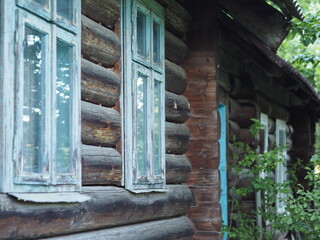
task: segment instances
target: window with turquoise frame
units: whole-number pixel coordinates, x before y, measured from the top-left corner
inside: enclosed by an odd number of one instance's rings
[[[154,1],[146,0],[122,0],[122,46],[127,46],[121,50],[123,55],[122,65],[123,67],[122,112],[124,116],[123,121],[124,130],[123,135],[124,142],[123,146],[124,168],[124,184],[127,189],[137,192],[150,191],[162,191],[165,187],[165,112],[164,59],[164,12],[163,7]]]
[[[12,72],[6,67],[5,74],[15,87],[12,94],[8,94],[8,101],[13,100],[12,108],[6,110],[7,119],[12,122],[14,132],[5,135],[12,137],[12,153],[5,152],[6,158],[14,160],[5,162],[5,170],[3,174],[13,180],[3,185],[1,189],[6,192],[40,192],[75,191],[79,189],[81,184],[80,173],[81,168],[80,147],[80,46],[81,39],[80,16],[80,0],[61,1],[57,0],[19,0],[15,1],[5,0],[7,11],[5,18],[6,35],[4,35],[5,40],[13,42],[14,46],[15,64]],[[10,139],[2,143],[10,147]],[[10,55],[10,49],[6,49],[6,53]]]

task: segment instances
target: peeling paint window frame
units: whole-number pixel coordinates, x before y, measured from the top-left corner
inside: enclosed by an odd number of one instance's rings
[[[121,5],[122,41],[122,46],[127,46],[122,51],[123,78],[122,91],[122,113],[123,117],[122,124],[124,130],[122,134],[124,140],[123,149],[123,185],[129,190],[135,192],[164,191],[165,186],[165,110],[164,53],[164,8],[154,1],[140,0],[122,0]],[[138,148],[138,136],[141,130],[138,124],[139,123],[137,97],[139,93],[145,95],[145,126],[143,129],[146,135],[143,140],[144,148],[143,153]],[[138,38],[139,31],[137,21],[137,17],[138,13],[143,16],[145,20],[144,31],[145,36]],[[137,87],[137,80],[140,74],[147,77],[144,90],[140,93]],[[154,41],[153,36],[157,36],[158,35],[158,62],[153,62],[153,47]],[[159,103],[158,115],[155,115],[155,109],[154,105],[155,97],[155,83],[159,88],[159,99],[155,100]],[[142,47],[146,54],[140,54],[138,47],[138,40],[142,40],[146,44]],[[146,168],[142,175],[139,172],[139,162],[142,159]],[[158,139],[156,142],[154,132],[155,127],[159,128]],[[158,26],[160,31],[155,34],[153,30],[154,25]],[[157,141],[159,154],[155,154],[155,145]],[[159,126],[155,123],[158,117]],[[145,157],[138,156],[139,152]]]
[[[0,123],[0,127],[4,130],[0,136],[1,149],[0,160],[0,181],[0,192],[62,192],[79,191],[81,184],[80,130],[80,61],[81,27],[79,23],[81,4],[81,0],[72,0],[73,4],[74,21],[70,25],[66,22],[58,22],[53,10],[46,17],[41,10],[31,5],[32,1],[19,0],[17,1],[5,0],[0,7],[2,19],[1,31],[3,35],[3,45],[8,44],[0,56],[2,60],[7,58],[8,62],[0,61],[2,72],[0,88],[0,112],[4,118]],[[44,68],[46,72],[44,84],[45,103],[44,107],[46,126],[44,131],[39,131],[38,135],[42,134],[41,141],[45,148],[42,154],[47,171],[40,175],[32,172],[27,176],[21,171],[22,151],[23,129],[22,118],[22,110],[23,84],[24,80],[23,65],[25,37],[25,29],[29,27],[45,34],[46,47],[42,49],[44,53]],[[69,159],[71,166],[66,174],[56,172],[55,168],[56,160],[56,144],[60,139],[55,140],[57,127],[56,119],[57,101],[56,95],[57,63],[57,44],[58,40],[68,45],[70,52],[68,65],[70,66],[69,79],[72,86],[71,103],[68,107],[71,127],[69,140],[70,148]],[[49,0],[51,10],[56,8],[56,1]],[[22,5],[29,1],[30,5]]]

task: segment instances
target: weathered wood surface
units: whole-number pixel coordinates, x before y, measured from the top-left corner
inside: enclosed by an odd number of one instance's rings
[[[115,33],[109,29],[103,26],[84,16],[82,16],[82,46],[81,51],[82,49],[82,54],[84,58],[96,63],[100,63],[103,66],[108,67],[112,67],[119,59],[121,54],[120,43],[119,39]]]
[[[100,1],[92,0],[82,0],[81,2],[82,6],[81,11],[82,9],[82,14],[107,27],[113,29],[115,25],[119,19],[120,15],[120,1],[118,0],[98,0]]]
[[[229,120],[228,122],[229,138],[229,142],[233,142],[232,143],[239,140],[240,128],[238,124],[236,122]]]
[[[86,240],[90,239],[99,240],[161,240],[167,239],[184,240],[191,240],[194,233],[193,223],[186,217],[178,217],[178,218],[155,221],[150,222],[119,227],[89,232],[65,236],[60,237],[48,238],[48,240]]]
[[[165,99],[165,111],[166,121],[177,123],[184,123],[189,117],[190,110],[190,106],[188,100],[183,96],[168,92],[166,92]]]
[[[120,154],[116,149],[112,148],[99,147],[95,146],[87,145],[82,145],[81,150],[83,162],[82,163],[82,186],[95,185],[114,185],[121,186],[122,170],[122,158]]]
[[[110,70],[93,63],[85,59],[81,59],[81,96],[82,100],[109,107],[113,107],[119,99],[120,94],[121,82],[119,77],[115,73]]]
[[[82,170],[82,183],[84,186],[95,185],[111,185],[120,186],[122,177],[122,159],[120,154],[113,148],[107,148],[88,145],[82,145],[82,157],[83,161]],[[190,174],[191,170],[191,166],[189,161],[184,155],[180,155],[166,154],[166,180],[167,184],[177,184],[186,182]]]
[[[36,204],[27,202],[19,201],[5,194],[0,194],[0,228],[1,230],[0,239],[24,239],[50,237],[60,234],[68,234],[123,225],[125,225],[185,215],[188,211],[193,202],[193,197],[189,187],[182,185],[168,186],[168,191],[164,193],[134,194],[129,192],[122,188],[112,187],[88,187],[82,189],[82,193],[91,197],[90,201],[74,204]]]
[[[166,90],[177,94],[183,94],[187,86],[187,76],[185,70],[181,67],[174,63],[167,60],[165,60],[165,84]]]
[[[228,105],[229,114],[228,116],[230,120],[237,121],[238,117],[239,119],[239,113],[240,115],[241,108],[240,104],[235,101],[234,99],[230,98],[228,98],[229,107]]]
[[[165,6],[165,28],[179,37],[184,37],[189,29],[191,20],[191,17],[188,11],[176,1],[168,0],[157,0],[157,2],[158,2],[164,6]]]
[[[117,143],[121,136],[121,123],[120,114],[116,110],[109,108],[104,107],[90,103],[82,101],[81,104],[81,113],[82,143],[90,145],[94,145],[110,147],[114,147]]]
[[[189,129],[185,125],[166,122],[166,153],[173,154],[183,154],[187,151],[190,144],[190,133]]]
[[[167,31],[165,31],[165,58],[179,65],[180,64],[182,63],[185,58],[187,54],[188,50],[187,46],[182,40],[175,36],[171,33]]]

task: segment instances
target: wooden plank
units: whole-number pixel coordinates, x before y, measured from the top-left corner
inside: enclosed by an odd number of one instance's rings
[[[90,103],[82,101],[81,104],[81,123],[82,143],[92,145],[111,147],[115,146],[119,140],[121,136],[121,127],[120,114],[116,110],[109,108],[104,107]]]
[[[71,240],[75,239],[80,240],[86,240],[90,239],[99,240],[117,240],[121,239],[130,240],[136,240],[165,239],[186,240],[191,240],[194,233],[193,223],[186,217],[178,217],[180,218],[169,219],[138,224],[107,229],[94,231],[85,233],[81,233],[70,235],[60,237],[48,238],[48,240]]]
[[[179,65],[180,64],[182,63],[186,56],[188,51],[188,49],[186,45],[182,40],[175,36],[171,33],[167,31],[165,31],[165,58]]]
[[[110,70],[93,63],[85,59],[81,59],[81,99],[85,101],[109,107],[113,107],[119,99],[120,93],[121,82],[119,77],[115,73]]]
[[[166,29],[170,31],[179,37],[184,37],[189,29],[191,20],[191,17],[188,11],[176,1],[168,0],[158,0],[156,1],[164,6],[165,6],[165,25]]]
[[[82,168],[82,186],[103,185],[110,185],[121,186],[122,172],[122,159],[120,153],[113,148],[109,148],[93,146],[89,145],[82,145],[82,157],[83,161]],[[190,174],[191,170],[191,166],[189,161],[184,155],[180,155],[166,154],[166,180],[167,184],[177,184],[186,182]]]
[[[0,224],[1,234],[0,239],[25,239],[49,237],[60,235],[106,228],[143,222],[185,215],[191,206],[193,201],[193,197],[191,192],[187,186],[179,185],[174,186],[168,186],[167,192],[163,193],[135,194],[129,192],[122,188],[112,187],[92,187],[82,188],[82,193],[91,197],[91,200],[83,203],[61,204],[36,204],[28,202],[19,201],[4,194],[0,194],[0,200],[1,204],[0,213]]]
[[[115,25],[119,19],[120,15],[120,1],[118,0],[98,0],[100,1],[92,0],[83,0],[81,1],[82,7],[82,14],[103,25],[109,28],[113,29]]]
[[[112,67],[120,58],[121,52],[119,39],[115,33],[107,28],[106,28],[90,19],[82,15],[82,49],[81,47],[83,57],[93,62],[98,63],[106,67]]]
[[[189,129],[185,125],[166,122],[166,142],[165,140],[166,146],[166,153],[173,154],[183,154],[187,151],[190,144],[190,133]]]
[[[166,92],[165,101],[165,111],[166,121],[170,122],[179,123],[184,123],[189,117],[190,110],[190,106],[188,100],[183,96],[168,92]]]
[[[185,70],[181,67],[171,61],[165,60],[165,84],[166,90],[177,94],[183,94],[187,86],[187,76]]]

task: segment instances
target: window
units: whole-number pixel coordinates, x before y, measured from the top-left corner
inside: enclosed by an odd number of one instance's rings
[[[281,151],[280,157],[284,159],[284,161],[277,164],[275,176],[276,180],[276,184],[277,183],[283,184],[287,179],[286,175],[287,173],[287,166],[286,168],[287,162],[286,139],[287,138],[286,133],[286,123],[282,120],[277,119],[276,122],[276,145],[282,148],[282,153]],[[282,192],[278,192],[276,198],[276,205],[277,211],[282,214],[285,210],[285,202],[286,194]]]
[[[3,161],[6,166],[5,175],[9,176],[14,182],[1,187],[5,191],[30,191],[34,192],[55,191],[75,191],[80,185],[80,116],[80,29],[79,18],[80,0],[65,1],[57,0],[18,0],[16,5],[9,0],[5,0],[11,7],[6,17],[5,28],[12,30],[15,34],[13,35],[15,62],[13,74],[9,68],[5,69],[4,73],[15,87],[9,99],[4,99],[9,103],[13,100],[12,108],[7,110],[5,115],[11,115],[13,132],[6,134],[13,139],[13,153],[6,153]],[[10,41],[12,36],[8,33],[4,38]],[[10,146],[10,138],[4,143]],[[7,53],[10,54],[11,49],[6,49]]]
[[[124,145],[124,183],[127,189],[138,192],[141,191],[163,189],[165,185],[165,146],[164,142],[165,134],[165,111],[164,60],[164,13],[162,7],[154,1],[146,0],[122,0],[122,26],[123,46],[128,46],[122,50],[123,52],[123,97],[122,106],[124,118],[123,123],[124,129],[123,133]]]

